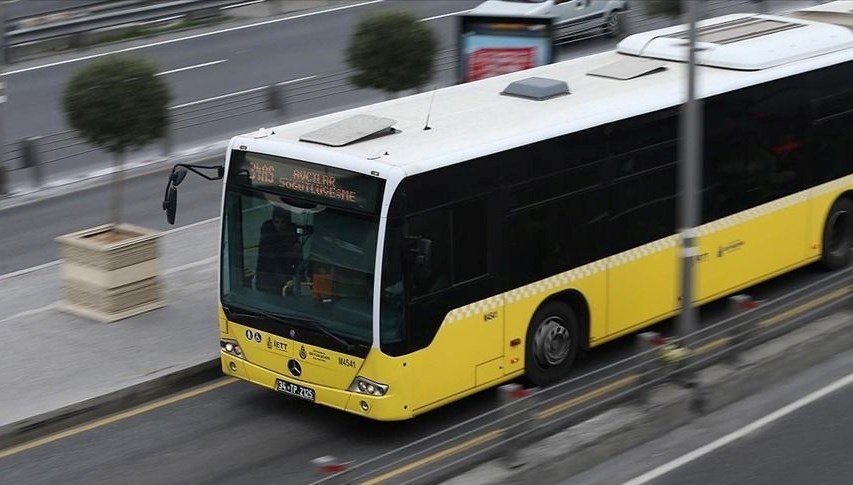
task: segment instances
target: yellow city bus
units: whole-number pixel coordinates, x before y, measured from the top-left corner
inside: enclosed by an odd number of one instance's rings
[[[630,36],[613,51],[345,111],[235,137],[230,144],[224,169],[219,320],[222,372],[286,394],[377,420],[404,420],[521,375],[540,386],[566,377],[577,353],[675,315],[679,309],[679,242],[676,226],[677,120],[686,78],[683,26]],[[702,304],[816,260],[833,269],[849,264],[853,229],[853,33],[848,28],[781,17],[733,15],[701,23],[698,92],[704,103],[702,210],[695,301]]]

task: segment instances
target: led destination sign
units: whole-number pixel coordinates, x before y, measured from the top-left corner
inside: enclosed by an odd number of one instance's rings
[[[284,158],[247,152],[235,153],[233,162],[242,182],[258,189],[285,192],[294,197],[324,204],[373,211],[377,208],[377,202],[383,186],[383,181],[366,175],[330,167]]]

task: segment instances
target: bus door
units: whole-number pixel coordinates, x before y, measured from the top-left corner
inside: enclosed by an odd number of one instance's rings
[[[415,385],[415,407],[421,407],[446,397],[495,380],[502,377],[503,299],[495,296],[498,292],[497,279],[491,269],[494,265],[492,245],[494,240],[487,232],[493,225],[488,224],[487,199],[483,197],[460,202],[407,217],[403,233],[409,244],[420,244],[422,248],[429,246],[429,259],[420,267],[410,267],[407,273],[408,310],[407,315],[407,338],[411,349],[419,349],[412,354]]]

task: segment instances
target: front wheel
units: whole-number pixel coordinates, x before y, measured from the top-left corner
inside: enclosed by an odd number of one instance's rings
[[[527,378],[533,385],[544,386],[562,379],[567,375],[578,352],[579,342],[578,322],[574,311],[567,305],[561,302],[551,302],[542,306],[534,315],[528,327],[526,344],[525,363],[525,373]]]
[[[621,23],[620,18],[617,12],[614,11],[609,13],[606,17],[603,29],[606,36],[611,38],[618,36],[621,31]]]
[[[851,258],[851,247],[853,247],[853,201],[843,198],[836,201],[831,208],[825,222],[822,242],[823,248],[821,262],[826,269],[833,270],[843,268],[850,264]]]

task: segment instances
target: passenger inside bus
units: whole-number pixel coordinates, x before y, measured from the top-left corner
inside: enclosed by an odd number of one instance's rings
[[[285,209],[276,206],[273,210],[272,217],[261,225],[260,233],[255,286],[258,290],[281,295],[285,284],[292,278],[301,259],[301,249],[296,225],[291,222],[290,213]]]

